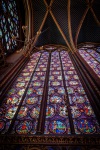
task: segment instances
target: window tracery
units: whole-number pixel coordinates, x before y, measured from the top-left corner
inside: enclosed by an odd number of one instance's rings
[[[4,133],[21,134],[37,134],[37,126],[40,120],[39,119],[40,111],[43,104],[42,102],[43,94],[47,94],[47,104],[44,111],[45,115],[41,117],[45,117],[44,134],[56,134],[65,135],[72,134],[73,131],[76,134],[100,134],[100,129],[99,124],[95,115],[92,107],[83,87],[79,77],[76,71],[69,54],[66,50],[60,49],[53,50],[47,49],[43,51],[35,53],[31,56],[30,60],[27,65],[22,71],[8,92],[6,96],[0,109],[1,118],[0,121],[0,131],[3,135]],[[48,68],[47,67],[50,54],[51,53],[50,69],[49,74],[49,80],[47,84],[48,88],[48,93],[44,93],[44,86]],[[72,129],[72,125],[73,127],[75,129]]]

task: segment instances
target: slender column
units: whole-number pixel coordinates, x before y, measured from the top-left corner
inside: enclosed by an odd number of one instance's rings
[[[45,119],[46,111],[47,102],[48,92],[48,85],[49,77],[50,67],[51,57],[51,53],[50,51],[49,56],[48,62],[46,75],[44,87],[43,95],[41,103],[40,113],[39,118],[39,122],[37,126],[37,133],[35,134],[43,134],[44,132]]]
[[[63,81],[65,92],[65,99],[67,107],[69,120],[70,124],[71,134],[75,134],[74,126],[72,117],[71,112],[69,99],[67,89],[66,91],[67,87],[66,89],[66,84],[64,83],[66,83],[65,79],[64,72],[62,64],[61,55],[60,57],[60,53],[59,51],[59,56],[61,65],[62,75]]]
[[[25,91],[19,104],[19,106],[13,119],[12,120],[11,124],[7,132],[7,134],[11,132],[13,127],[18,114],[24,100],[29,86],[31,82],[35,71],[37,67],[37,66],[42,54],[41,54],[36,66],[32,74],[29,82]]]
[[[100,104],[99,102],[97,106],[96,103],[96,101],[100,100],[96,97],[96,96],[94,92],[93,88],[88,80],[88,78],[87,73],[84,73],[84,68],[83,68],[75,55],[75,53],[73,57],[70,53],[70,57],[76,69],[82,84],[85,90],[90,101],[90,103],[95,113],[99,123],[100,123],[100,115],[98,106],[100,106]]]

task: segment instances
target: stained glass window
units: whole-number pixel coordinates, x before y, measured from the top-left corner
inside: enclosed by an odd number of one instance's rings
[[[18,13],[17,8],[16,0],[1,0],[1,8],[0,23],[1,28],[0,29],[0,36],[2,39],[2,43],[4,47],[5,51],[5,55],[10,53],[14,51],[17,48],[18,44],[15,40],[12,39],[12,36],[15,36],[19,38],[19,17]]]
[[[65,100],[65,91],[63,83],[63,79],[62,75],[61,66],[59,55],[59,52],[56,52],[56,51],[52,53],[51,60],[50,71],[49,80],[48,87],[49,85],[48,96],[46,112],[46,116],[45,129],[45,134],[70,134],[70,127],[69,123],[68,112]]]
[[[5,126],[0,126],[0,131],[3,133],[7,132],[17,112],[17,111],[23,100],[23,96],[26,89],[32,76],[32,75],[37,63],[40,56],[40,53],[37,53],[36,56],[32,56],[29,62],[26,67],[25,67],[17,78],[10,90],[9,90],[5,99],[4,99],[2,107],[0,108],[0,112],[2,119],[0,123],[4,125]],[[28,109],[26,107],[22,107],[20,112],[19,114],[19,118],[22,118],[27,115]],[[21,112],[23,112],[22,114],[21,116]],[[30,92],[31,91],[27,92],[30,93]]]
[[[25,134],[29,133],[32,134],[36,133],[36,129],[38,121],[40,110],[41,103],[43,92],[45,78],[47,66],[48,58],[49,55],[46,52],[42,54],[38,63],[37,67],[36,67],[34,75],[32,77],[31,82],[28,88],[24,99],[23,98],[23,102],[22,105],[20,109],[14,125],[13,132],[16,130],[17,133],[20,134]]]
[[[100,58],[99,47],[95,47],[94,45],[88,44],[90,45],[85,45],[79,48],[79,52],[80,54],[88,64],[93,70],[97,75],[99,78],[100,76]]]
[[[71,112],[73,120],[75,132],[77,134],[88,134],[95,133],[99,132],[99,126],[91,106],[86,94],[80,81],[77,73],[67,52],[61,52],[61,56],[63,67],[66,83],[66,87],[67,89]]]
[[[1,134],[9,133],[14,134],[29,134],[29,135],[33,134],[37,134],[37,127],[40,121],[40,114],[43,113],[41,116],[45,118],[44,126],[44,130],[43,134],[58,135],[79,134],[100,134],[100,129],[99,124],[94,112],[87,95],[84,89],[77,73],[68,52],[62,49],[55,50],[52,48],[48,48],[48,50],[44,48],[44,51],[39,52],[32,54],[31,58],[25,67],[18,76],[10,89],[4,99],[2,105],[0,109],[0,130]],[[43,102],[43,97],[47,97],[46,102],[46,106]],[[48,88],[47,93],[45,93],[45,83]],[[48,79],[47,81],[48,70],[50,70]],[[41,112],[41,108],[46,108]],[[48,68],[48,64],[50,64],[50,68]]]

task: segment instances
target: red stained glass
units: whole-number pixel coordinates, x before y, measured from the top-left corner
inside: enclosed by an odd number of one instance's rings
[[[41,113],[40,110],[42,110],[43,116],[45,121],[44,129],[44,134],[52,134],[67,135],[72,133],[71,128],[72,126],[71,121],[72,121],[75,133],[76,134],[100,134],[100,128],[97,120],[88,98],[82,85],[79,77],[72,62],[68,52],[60,49],[60,51],[56,51],[50,52],[45,51],[36,53],[31,56],[29,61],[25,67],[18,76],[5,97],[2,105],[0,109],[0,130],[1,134],[9,133],[9,129],[12,134],[37,134],[37,126],[40,122],[39,117]],[[95,55],[90,49],[86,55],[87,58],[89,52],[92,52],[93,56]],[[45,103],[41,103],[44,99],[45,96]],[[47,92],[45,92],[45,87],[47,88]],[[87,61],[89,62],[90,56]],[[43,111],[42,108],[46,108]],[[49,77],[48,74],[48,69],[49,71]],[[50,60],[50,64],[49,63],[49,58]],[[50,65],[50,68],[48,66]]]

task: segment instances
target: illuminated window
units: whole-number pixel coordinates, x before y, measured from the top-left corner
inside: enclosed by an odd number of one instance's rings
[[[0,31],[0,35],[2,39],[2,43],[5,50],[5,55],[10,53],[14,51],[17,48],[18,44],[15,40],[12,39],[12,36],[17,36],[19,39],[19,17],[18,13],[17,8],[16,0],[1,0],[1,4],[2,10],[1,8],[0,24],[1,28]]]
[[[99,78],[100,76],[100,55],[99,50],[100,52],[100,47],[96,47],[93,45],[92,45],[88,44],[90,45],[85,45],[80,48],[79,47],[79,52],[80,54],[88,64],[93,70],[97,75]]]
[[[6,133],[19,134],[37,134],[37,126],[43,118],[38,117],[42,114],[45,119],[44,128],[44,134],[53,134],[66,135],[74,133],[77,134],[100,134],[99,128],[100,130],[99,125],[95,115],[93,109],[82,85],[78,75],[72,62],[68,52],[62,49],[55,50],[51,49],[46,50],[33,54],[25,67],[19,75],[7,94],[0,109],[1,118],[0,121],[0,130],[2,134]],[[45,103],[42,103],[43,97],[47,97],[46,99],[46,105],[44,110],[40,111],[42,107]],[[45,83],[47,83],[48,91],[49,92],[45,93]],[[49,75],[47,82],[47,73],[49,69]],[[50,62],[50,68],[47,66]]]

